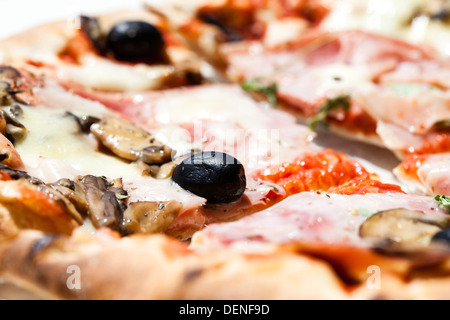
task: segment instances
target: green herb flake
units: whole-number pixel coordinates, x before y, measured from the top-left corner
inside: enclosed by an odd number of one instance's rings
[[[252,92],[257,92],[262,94],[267,98],[271,105],[275,106],[278,102],[277,97],[277,84],[273,83],[269,85],[265,85],[260,82],[256,80],[252,80],[241,84],[241,88],[245,91]]]
[[[341,95],[334,98],[328,100],[321,106],[316,114],[310,119],[309,124],[310,129],[313,130],[316,128],[317,124],[321,122],[326,119],[326,117],[332,112],[341,109],[345,111],[349,110],[350,106],[349,95]]]
[[[439,207],[443,210],[449,213],[450,213],[450,197],[443,195],[436,195],[433,199],[439,203]]]
[[[387,88],[396,93],[404,95],[408,95],[418,93],[422,90],[437,91],[441,91],[438,87],[430,85],[426,85],[419,83],[395,83],[387,86]]]
[[[373,211],[363,208],[360,208],[357,210],[359,214],[360,214],[366,218],[368,218],[372,216],[372,215],[376,213],[377,212]]]

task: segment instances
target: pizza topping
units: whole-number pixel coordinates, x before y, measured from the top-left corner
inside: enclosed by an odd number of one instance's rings
[[[277,96],[280,102],[298,108],[302,117],[310,118],[312,128],[320,121],[325,120],[346,132],[359,133],[369,139],[379,136],[384,145],[391,149],[385,136],[381,131],[381,122],[394,125],[420,139],[433,130],[434,123],[450,118],[447,108],[448,92],[437,88],[447,88],[447,64],[423,48],[390,38],[363,32],[350,32],[312,34],[307,33],[288,46],[268,49],[258,42],[254,42],[239,46],[227,45],[224,53],[228,62],[227,74],[232,80],[241,82],[250,79],[262,79],[267,83],[277,83]],[[391,90],[397,88],[408,89],[406,93]],[[343,97],[351,95],[351,99],[347,99],[334,100],[335,97]],[[337,108],[349,112],[331,112]],[[407,145],[402,148],[404,152],[412,145]],[[418,84],[409,87],[412,82]],[[405,140],[396,134],[399,140]]]
[[[104,41],[104,37],[97,18],[85,16],[80,16],[80,24],[81,30],[88,38],[91,42],[94,47],[102,54],[104,53],[104,47],[103,43]]]
[[[60,193],[72,203],[75,207],[82,215],[87,216],[89,211],[89,207],[86,198],[83,188],[81,184],[66,178],[63,178],[53,183],[48,184],[49,187]]]
[[[159,63],[167,61],[164,50],[165,46],[165,43],[162,35],[158,28],[149,23],[141,21],[126,21],[116,25],[111,29],[106,38],[106,47],[117,60],[133,62],[139,62],[144,61],[148,63]]]
[[[449,171],[450,155],[447,151],[443,153],[431,154],[414,154],[409,156],[399,165],[394,169],[394,173],[398,178],[416,188],[421,192],[436,196],[435,200],[441,203],[442,207],[446,206],[446,197],[444,196],[450,195],[450,185],[449,181],[450,169]]]
[[[197,18],[203,22],[214,26],[218,28],[224,34],[226,42],[234,42],[241,41],[243,40],[243,36],[236,31],[231,28],[224,23],[225,22],[220,21],[217,16],[210,12],[205,12],[207,11],[201,12],[201,10],[198,14]]]
[[[338,110],[342,110],[347,111],[350,109],[350,103],[348,95],[343,95],[330,99],[329,99],[323,104],[319,108],[316,114],[309,121],[309,125],[311,129],[314,129],[318,123],[326,119],[329,114]]]
[[[450,4],[445,1],[427,1],[416,8],[409,20],[410,23],[413,23],[415,19],[422,17],[427,17],[432,20],[438,20],[447,24],[450,20]]]
[[[81,225],[83,222],[82,216],[81,215],[75,207],[71,201],[55,190],[49,186],[43,183],[35,183],[37,190],[47,195],[52,199],[60,204],[64,209],[67,214],[68,214],[76,221]]]
[[[306,153],[296,159],[292,162],[285,162],[278,166],[272,166],[263,170],[259,171],[256,175],[259,179],[272,182],[283,187],[286,191],[288,195],[305,191],[318,190],[326,191],[331,188],[339,186],[357,178],[364,179],[369,179],[370,175],[359,163],[345,156],[344,154],[336,152],[330,149],[326,149],[315,153]]]
[[[380,244],[383,246],[407,245],[418,246],[428,246],[433,236],[442,229],[450,226],[450,218],[445,215],[427,215],[420,211],[404,209],[394,209],[379,212],[369,217],[361,226],[359,230],[361,237],[373,241],[376,245]]]
[[[106,116],[98,122],[91,125],[90,130],[99,140],[103,145],[116,155],[124,159],[132,161],[140,159],[146,164],[155,165],[160,165],[170,161],[172,157],[172,150],[158,141],[149,133],[131,123],[117,117],[110,116]]]
[[[17,118],[21,116],[23,112],[19,105],[16,104],[12,106],[0,109],[0,132],[6,137],[14,144],[15,139],[19,137],[23,137],[26,133],[26,128]]]
[[[150,176],[156,179],[167,179],[171,177],[174,169],[175,168],[177,164],[173,161],[167,162],[161,165],[150,165],[146,163],[141,159],[139,159],[134,163],[136,164],[138,168],[142,169],[142,175],[146,176]]]
[[[439,231],[431,238],[431,242],[437,244],[445,245],[446,246],[450,246],[450,228],[446,228]]]
[[[66,114],[67,115],[73,118],[77,123],[79,127],[81,132],[85,133],[89,133],[91,125],[100,121],[100,119],[96,117],[85,115],[81,116],[77,116],[71,112],[67,111]]]
[[[11,105],[15,99],[15,95],[21,92],[20,90],[16,89],[20,83],[18,79],[22,74],[16,69],[9,66],[0,66],[0,105]]]
[[[116,230],[121,231],[123,213],[125,206],[123,199],[119,199],[116,195],[117,193],[122,194],[124,191],[112,184],[102,177],[97,177],[90,175],[86,175],[80,180],[89,209],[89,216],[93,224],[96,228],[105,227],[109,227]]]
[[[97,228],[107,227],[119,232],[122,236],[132,233],[151,233],[164,232],[172,221],[176,218],[183,206],[181,202],[173,200],[163,201],[157,201],[133,200],[129,203],[130,196],[126,190],[124,190],[121,179],[116,179],[113,181],[109,181],[105,178],[91,175],[86,175],[75,180],[65,179],[61,179],[54,183],[48,184],[48,187],[62,194],[84,217],[88,217],[94,227]]]
[[[128,230],[134,233],[145,233],[149,234],[154,233],[164,232],[173,220],[176,218],[182,207],[182,203],[175,201],[165,201],[161,202],[151,201],[144,201],[142,202],[136,202],[129,204],[128,208],[124,211],[123,216],[124,224]]]
[[[433,198],[439,203],[439,207],[444,210],[450,213],[450,198],[449,196],[441,195],[437,195]]]
[[[162,34],[156,26],[147,22],[141,21],[126,21],[120,22],[112,27],[107,34],[104,34],[97,18],[85,16],[81,16],[80,19],[82,32],[89,40],[100,55],[106,56],[110,56],[119,61],[136,63],[143,62],[148,64],[161,63],[165,64],[168,60],[165,51],[165,42]]]
[[[199,196],[206,198],[209,203],[230,203],[238,200],[244,193],[246,186],[246,178],[243,165],[235,158],[225,153],[211,151],[198,153],[191,156],[182,161],[173,171],[172,179],[182,187]]]
[[[42,86],[42,79],[31,73],[24,70],[19,71],[11,66],[0,66],[0,105],[9,106],[16,102],[27,104],[36,104],[37,100],[34,96],[34,89]]]
[[[243,83],[241,86],[245,91],[255,92],[260,93],[266,97],[271,104],[271,105],[275,106],[277,103],[277,87],[276,83],[273,83],[267,86],[255,80],[254,80]]]
[[[392,184],[387,184],[377,180],[371,179],[354,179],[340,186],[331,189],[330,192],[338,194],[356,194],[379,193],[388,193],[395,192],[404,193],[400,186]]]
[[[450,216],[443,212],[431,198],[400,193],[375,193],[344,195],[322,192],[302,192],[290,196],[268,208],[261,211],[232,222],[211,224],[206,228],[194,235],[192,242],[193,248],[198,245],[202,248],[220,248],[225,247],[233,249],[247,251],[264,250],[280,244],[291,243],[324,243],[329,245],[346,244],[362,247],[372,247],[379,244],[368,237],[375,228],[370,227],[371,221],[363,229],[363,235],[368,229],[366,237],[361,237],[359,229],[363,223],[379,212],[401,208],[411,211],[420,211],[420,221],[414,222],[412,214],[405,217],[411,232],[415,223],[417,223],[419,234],[422,232],[418,223],[424,221],[429,224],[424,226],[431,236],[442,228]],[[384,240],[383,236],[389,231],[389,226],[385,224],[387,231],[378,237],[379,241]],[[435,220],[442,223],[437,226],[433,224]],[[396,220],[402,222],[400,213]],[[388,221],[394,225],[394,218]]]

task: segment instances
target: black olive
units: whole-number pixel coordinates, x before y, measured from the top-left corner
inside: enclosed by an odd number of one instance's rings
[[[173,180],[183,188],[193,193],[206,199],[208,203],[228,203],[236,201],[243,195],[246,187],[246,179],[243,165],[235,158],[224,153],[212,151],[198,153],[191,156],[182,161],[174,170],[172,176]]]
[[[130,62],[139,62],[156,63],[165,61],[165,56],[164,51],[165,43],[161,32],[153,25],[146,22],[138,21],[125,21],[117,24],[111,29],[106,38],[106,49],[118,60]]]
[[[431,241],[434,243],[442,244],[445,245],[450,246],[450,228],[445,228],[438,232],[432,237]]]

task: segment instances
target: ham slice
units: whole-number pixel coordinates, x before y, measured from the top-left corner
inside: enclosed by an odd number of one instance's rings
[[[78,92],[82,96],[98,101],[143,127],[154,132],[161,141],[167,143],[181,154],[189,153],[191,149],[227,152],[240,160],[249,172],[255,170],[264,168],[269,165],[292,160],[295,156],[314,149],[310,144],[315,134],[305,126],[298,124],[295,117],[285,112],[275,109],[264,103],[255,101],[237,85],[219,84],[196,87],[189,87],[133,94]]]
[[[373,213],[383,210],[402,208],[421,211],[426,214],[441,215],[445,214],[431,198],[397,193],[387,194],[344,195],[309,192],[304,192],[292,196],[265,210],[231,223],[210,225],[194,236],[191,246],[198,250],[227,248],[242,251],[262,251],[269,250],[275,246],[292,243],[320,243],[338,245],[349,245],[359,247],[366,247],[370,244],[359,236],[359,227],[366,219],[367,213]]]
[[[395,39],[359,31],[331,32],[320,32],[314,31],[306,34],[288,45],[272,48],[265,47],[261,43],[251,42],[244,44],[225,46],[223,52],[228,62],[227,74],[235,81],[247,81],[257,79],[266,84],[277,83],[278,97],[281,102],[296,109],[303,118],[310,118],[316,114],[325,101],[344,95],[349,95],[351,106],[348,112],[338,114],[331,112],[326,120],[347,132],[362,132],[367,138],[376,135],[381,143],[403,157],[413,147],[416,151],[429,141],[426,136],[434,131],[435,124],[450,118],[448,91],[448,76],[450,65],[432,51]],[[395,127],[404,132],[401,136],[414,135],[418,140],[412,145],[406,139],[394,146],[387,141],[391,138],[381,132],[380,123]],[[372,122],[374,131],[368,132]]]
[[[421,189],[421,191],[431,195],[445,195],[450,196],[450,153],[445,153],[418,155],[412,155],[406,158],[394,171],[400,179],[411,182]]]

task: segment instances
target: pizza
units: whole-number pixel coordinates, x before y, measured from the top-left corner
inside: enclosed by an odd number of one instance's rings
[[[231,0],[161,1],[145,0],[140,7],[89,15],[80,13],[74,25],[63,21],[52,22],[0,40],[0,296],[9,299],[107,300],[339,300],[402,299],[450,299],[450,216],[449,53],[446,44],[450,7],[446,1],[432,1],[280,0],[243,1]]]

